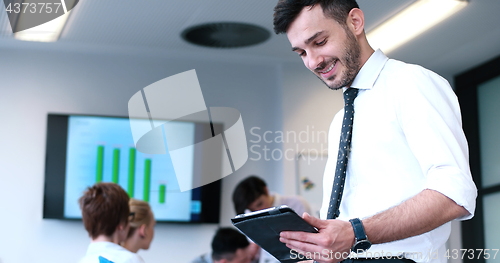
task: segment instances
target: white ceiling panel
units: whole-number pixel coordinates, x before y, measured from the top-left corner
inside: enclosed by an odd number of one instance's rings
[[[365,28],[366,32],[368,32],[386,20],[399,12],[405,8],[417,0],[358,0],[357,2],[360,8],[363,12],[365,16]]]
[[[90,50],[102,49],[131,50],[150,50],[161,53],[223,56],[227,58],[246,57],[300,62],[299,58],[290,50],[290,45],[284,35],[277,36],[273,33],[272,16],[276,0],[229,1],[225,0],[105,0],[80,0],[71,15],[57,45],[78,45],[79,49],[88,45]],[[409,62],[420,64],[443,74],[453,75],[500,54],[500,17],[498,13],[500,6],[500,0],[469,0],[470,4],[457,14],[396,50],[387,55]],[[181,37],[182,31],[188,27],[211,22],[241,22],[259,25],[269,30],[272,38],[263,43],[252,47],[225,49],[206,48],[187,43]],[[417,0],[357,0],[365,15],[365,27],[368,31]],[[0,13],[0,45],[7,43],[14,47],[11,30],[5,12]],[[46,43],[31,43],[42,49],[50,46]]]

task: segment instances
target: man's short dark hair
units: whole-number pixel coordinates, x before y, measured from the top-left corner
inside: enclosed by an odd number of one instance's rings
[[[258,198],[262,195],[267,193],[266,190],[266,183],[260,178],[256,176],[250,176],[242,181],[238,184],[233,192],[232,198],[235,210],[237,214],[243,214],[250,204],[254,202]]]
[[[347,17],[350,11],[354,8],[360,8],[355,0],[279,0],[274,9],[274,30],[276,34],[286,33],[290,25],[296,18],[304,7],[311,7],[317,4],[321,6],[326,17],[332,18],[345,28],[346,25]]]
[[[239,249],[243,249],[249,246],[249,242],[245,235],[242,234],[238,231],[232,228],[219,228],[216,233],[212,241],[212,257],[214,261],[218,261],[224,259],[230,261],[234,259],[236,251]]]
[[[101,235],[110,236],[116,231],[117,226],[121,223],[125,223],[128,221],[129,213],[129,196],[119,185],[112,183],[98,183],[87,189],[79,200],[80,207],[82,211],[82,218],[85,228],[91,237],[94,239]]]

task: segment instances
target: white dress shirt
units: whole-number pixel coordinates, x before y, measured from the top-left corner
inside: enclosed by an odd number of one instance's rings
[[[309,214],[313,214],[309,204],[308,203],[302,196],[283,196],[276,193],[274,193],[273,196],[273,207],[284,205],[286,205],[294,210],[298,215],[302,216],[303,213],[306,212]]]
[[[110,242],[92,242],[89,246],[85,257],[78,262],[81,263],[100,263],[99,257],[102,257],[114,263],[144,263],[143,259],[135,253],[131,252],[117,244]]]
[[[470,219],[474,214],[477,191],[471,176],[468,161],[468,146],[462,127],[459,105],[455,94],[447,81],[433,72],[419,66],[405,63],[388,58],[378,49],[365,63],[350,86],[360,90],[354,102],[354,117],[351,147],[343,196],[341,202],[339,219],[346,221],[353,218],[364,219],[398,205],[426,189],[438,191],[465,208],[471,214],[461,220]],[[451,231],[450,222],[421,235],[389,243],[374,245],[368,251],[380,256],[382,251],[384,256],[395,256],[403,252],[413,254],[410,258],[417,262],[446,262],[445,253],[445,244]],[[326,165],[323,184],[324,190],[321,218],[326,218],[335,171],[343,116],[343,108],[333,119],[329,132],[329,158]]]

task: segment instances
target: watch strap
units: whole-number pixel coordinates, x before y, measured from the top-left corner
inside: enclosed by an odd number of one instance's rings
[[[352,225],[354,232],[356,241],[365,240],[367,239],[367,237],[362,223],[360,219],[359,218],[355,218],[350,220],[349,220]]]

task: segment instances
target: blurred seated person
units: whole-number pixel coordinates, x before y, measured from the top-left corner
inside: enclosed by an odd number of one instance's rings
[[[93,186],[88,188],[79,200],[84,225],[91,239],[91,243],[88,247],[85,257],[79,263],[145,263],[138,255],[118,245],[126,239],[129,229],[129,197],[125,191],[118,185],[113,183],[98,183]]]
[[[304,198],[300,196],[282,196],[276,193],[270,193],[264,180],[256,176],[252,175],[243,180],[238,184],[233,192],[232,198],[235,210],[237,214],[242,214],[277,206],[286,205],[291,208],[300,216],[305,212],[313,216],[310,206]],[[274,257],[264,250],[258,248],[256,244],[252,242],[251,246],[255,253],[252,257],[255,258],[260,258],[259,263],[278,262]]]
[[[151,243],[154,235],[154,229],[156,222],[152,211],[150,205],[146,202],[132,198],[129,202],[130,214],[130,228],[128,233],[127,238],[123,244],[125,248],[132,252],[137,253],[140,248],[145,250],[149,249]]]
[[[256,176],[249,176],[238,184],[233,192],[232,198],[235,210],[237,214],[242,214],[246,212],[246,210],[255,211],[277,206],[286,205],[293,209],[300,217],[305,212],[311,214],[311,208],[305,199],[300,196],[282,196],[276,193],[270,193],[264,180]]]
[[[201,256],[195,259],[192,263],[251,263],[251,256],[249,250],[250,244],[245,235],[241,234],[238,230],[231,228],[219,228],[216,233],[212,241],[212,253],[208,253]]]

